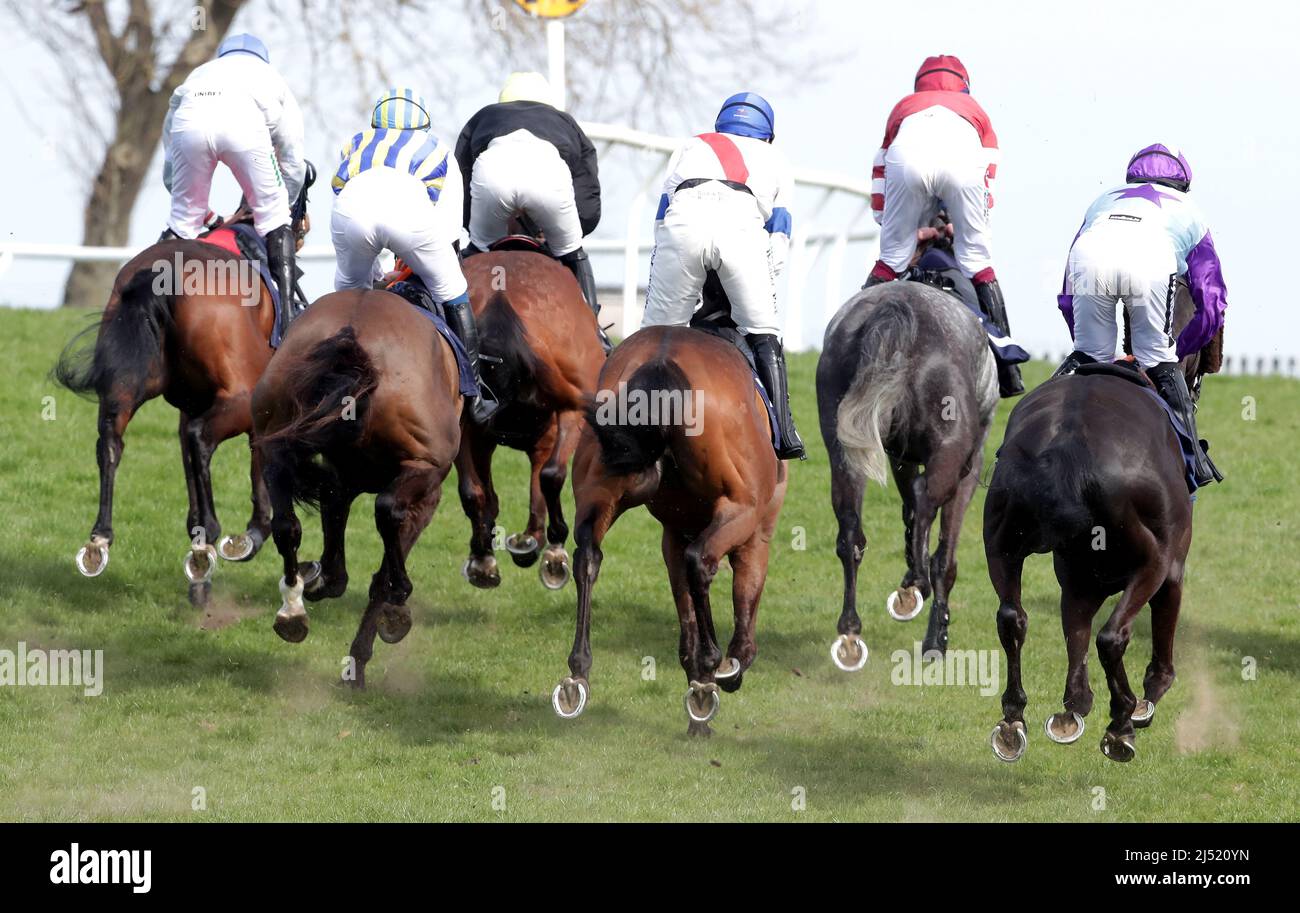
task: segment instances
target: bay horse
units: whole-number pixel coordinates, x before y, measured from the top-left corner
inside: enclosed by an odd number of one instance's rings
[[[586,304],[572,272],[548,255],[528,249],[498,249],[466,258],[462,263],[487,365],[482,366],[485,381],[503,404],[485,428],[465,421],[457,464],[461,504],[471,523],[470,553],[463,571],[470,584],[486,588],[500,585],[500,573],[492,551],[499,504],[492,477],[492,458],[499,444],[526,452],[531,465],[528,521],[523,531],[506,537],[504,544],[516,566],[529,567],[540,561],[541,582],[549,589],[561,589],[571,577],[566,546],[569,530],[564,518],[561,497],[571,457],[578,444],[585,406],[594,392],[605,357],[598,336],[595,316]]]
[[[323,295],[295,321],[292,332],[274,356],[253,392],[254,449],[261,458],[273,512],[271,533],[283,563],[282,602],[273,628],[286,642],[300,642],[308,635],[308,617],[303,601],[341,596],[346,590],[345,530],[352,503],[361,492],[376,493],[375,519],[384,547],[383,559],[370,584],[369,601],[350,650],[351,664],[344,679],[362,689],[376,633],[387,643],[400,642],[412,625],[406,602],[413,588],[406,571],[406,558],[440,502],[443,483],[459,451],[462,402],[457,364],[452,348],[433,324],[405,299],[385,290],[346,290]],[[302,534],[294,503],[319,507],[324,537],[321,561],[304,563],[297,557]]]
[[[662,549],[680,623],[679,658],[687,678],[688,735],[707,736],[721,701],[717,690],[736,691],[756,655],[755,619],[766,578],[770,544],[787,486],[787,470],[773,448],[768,414],[745,358],[732,343],[696,328],[658,326],[637,331],[615,349],[600,373],[597,397],[590,406],[574,459],[575,523],[576,634],[568,662],[570,672],[553,691],[552,706],[563,719],[579,716],[589,699],[591,598],[603,558],[601,544],[614,522],[625,511],[643,504],[663,526]],[[724,660],[715,637],[709,587],[725,557],[733,569],[732,604],[736,626]]]
[[[1173,646],[1192,531],[1192,509],[1179,441],[1157,398],[1140,389],[1146,378],[1131,367],[1088,365],[1073,374],[1052,378],[1023,399],[1012,411],[989,487],[984,514],[984,540],[990,578],[999,599],[996,628],[1007,658],[1008,682],[1002,699],[1003,717],[991,735],[992,750],[1001,761],[1017,761],[1029,744],[1022,715],[1028,699],[1022,683],[1021,655],[1029,623],[1020,594],[1023,563],[1030,554],[1051,553],[1061,593],[1061,620],[1069,658],[1062,712],[1048,716],[1043,727],[1050,740],[1067,745],[1081,738],[1094,701],[1086,669],[1093,618],[1105,600],[1119,592],[1118,602],[1097,635],[1096,646],[1110,692],[1110,722],[1099,746],[1106,757],[1123,763],[1136,756],[1135,729],[1149,726],[1157,705],[1174,681]],[[1149,602],[1152,612],[1153,653],[1144,678],[1144,697],[1139,701],[1129,683],[1123,661],[1137,614]],[[1201,374],[1217,372],[1222,343],[1220,335],[1202,352],[1190,355],[1181,362],[1192,389],[1199,391]],[[1176,294],[1174,325],[1180,330],[1190,320],[1194,308],[1184,283]]]
[[[222,441],[251,431],[250,395],[272,355],[270,341],[275,318],[274,300],[259,271],[239,255],[204,241],[173,239],[153,243],[121,268],[102,316],[67,344],[53,372],[59,384],[79,394],[94,394],[99,401],[97,459],[100,482],[99,511],[88,540],[76,556],[76,566],[83,575],[94,578],[105,571],[114,537],[112,521],[114,482],[123,457],[127,424],[144,403],[160,395],[179,411],[179,440],[189,500],[186,529],[192,543],[183,563],[192,604],[206,606],[217,556],[233,561],[251,561],[270,533],[269,503],[256,450],[251,451],[252,514],[243,532],[223,538],[215,509],[210,472],[211,457]],[[311,225],[305,211],[308,181],[295,208],[294,232],[299,249]],[[225,224],[251,221],[251,212],[243,205]],[[203,281],[192,284],[185,280],[192,263],[202,268]],[[235,280],[246,275],[251,284]]]
[[[948,640],[949,598],[957,577],[957,550],[961,524],[981,474],[984,446],[998,401],[995,363],[982,324],[957,297],[923,282],[897,281],[862,290],[846,302],[827,327],[816,376],[820,426],[831,464],[831,503],[838,523],[837,550],[843,569],[843,604],[830,656],[837,667],[849,672],[864,668],[868,655],[857,610],[857,572],[867,544],[861,525],[861,504],[868,479],[884,485],[887,464],[902,499],[906,571],[898,588],[887,596],[886,608],[891,617],[903,622],[919,616],[927,599],[932,599],[923,654],[945,653]],[[931,530],[937,516],[940,522],[937,548],[930,554]]]

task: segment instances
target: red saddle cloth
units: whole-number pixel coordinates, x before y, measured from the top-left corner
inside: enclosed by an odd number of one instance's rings
[[[233,228],[226,226],[222,226],[202,236],[198,240],[214,245],[238,256],[244,256],[238,245]]]

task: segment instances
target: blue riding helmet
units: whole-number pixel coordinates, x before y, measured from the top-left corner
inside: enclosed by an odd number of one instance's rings
[[[218,48],[217,53],[218,58],[233,53],[246,53],[257,57],[269,64],[269,53],[264,43],[254,35],[245,33],[228,36],[222,41]]]
[[[774,113],[769,103],[761,96],[754,93],[744,92],[732,96],[727,99],[720,110],[715,123],[715,132],[751,137],[769,142],[774,139]]]
[[[431,121],[424,98],[408,87],[395,87],[387,90],[376,102],[372,111],[371,126],[375,128],[428,130],[431,126]]]

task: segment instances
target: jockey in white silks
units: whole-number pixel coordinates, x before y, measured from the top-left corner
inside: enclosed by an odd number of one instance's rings
[[[601,217],[601,198],[596,149],[574,117],[554,106],[551,88],[541,73],[523,72],[511,74],[499,95],[499,102],[479,110],[463,128],[454,151],[464,183],[464,227],[470,236],[463,257],[481,253],[509,233],[509,220],[518,213],[525,215],[539,228],[551,253],[572,272],[590,309],[599,318],[599,305],[590,260],[582,245],[584,236],[594,231]],[[598,335],[607,354],[612,346],[597,321]]]
[[[807,458],[790,411],[785,361],[781,343],[775,281],[785,264],[790,241],[793,174],[784,156],[774,146],[774,113],[766,100],[754,93],[740,93],[725,100],[712,132],[693,137],[670,158],[660,200],[642,326],[687,325],[698,304],[709,271],[715,272],[731,306],[731,316],[754,354],[757,371],[776,411],[781,440],[780,459]]]
[[[267,47],[253,35],[243,34],[227,37],[218,48],[217,58],[196,68],[171,97],[163,129],[165,184],[171,194],[171,215],[163,237],[196,238],[201,231],[208,210],[211,182],[218,162],[226,165],[236,178],[253,213],[255,231],[266,240],[269,269],[278,288],[281,326],[286,329],[292,316],[296,245],[291,226],[291,205],[301,191],[306,172],[303,117],[297,101],[280,74],[270,65]]]
[[[341,161],[330,183],[336,196],[330,228],[337,258],[335,289],[369,289],[383,276],[378,257],[385,248],[401,258],[442,306],[447,322],[466,348],[476,381],[481,383],[479,339],[465,279],[454,245],[459,236],[462,192],[460,175],[450,147],[431,133],[431,121],[423,98],[408,88],[392,88],[379,97],[372,110],[370,128],[357,133],[342,150]],[[481,394],[468,403],[471,419],[480,424],[491,418],[499,403]]]
[[[913,92],[892,108],[873,168],[872,209],[880,228],[880,255],[863,288],[891,281],[907,270],[917,246],[917,229],[928,226],[940,209],[946,210],[953,227],[953,250],[961,272],[974,285],[979,307],[1005,338],[1011,336],[1006,306],[992,263],[990,213],[993,203],[991,189],[999,156],[997,138],[987,114],[970,94],[968,73],[957,56],[943,55],[926,58],[916,75]],[[997,357],[1000,393],[1005,398],[1025,392],[1018,365]]]
[[[1133,355],[1196,441],[1195,408],[1178,360],[1203,349],[1222,328],[1228,293],[1207,221],[1188,194],[1192,173],[1185,156],[1158,143],[1141,149],[1131,158],[1126,173],[1126,184],[1103,193],[1091,205],[1071,247],[1058,304],[1069,327],[1076,348],[1056,374],[1066,374],[1087,362],[1111,362],[1117,357],[1118,307],[1121,302],[1129,315]],[[1174,303],[1179,277],[1185,277],[1196,310],[1176,339],[1173,335]],[[1222,478],[1202,447],[1196,448],[1195,472],[1199,486]]]

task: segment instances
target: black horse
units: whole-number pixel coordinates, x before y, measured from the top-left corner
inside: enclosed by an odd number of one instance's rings
[[[1134,367],[1090,365],[1042,384],[1013,410],[985,501],[984,538],[991,581],[1000,601],[996,624],[1008,662],[1008,683],[1002,702],[1004,716],[991,737],[994,753],[1005,762],[1019,759],[1028,744],[1022,715],[1028,698],[1022,686],[1020,661],[1028,620],[1021,602],[1021,572],[1029,554],[1052,552],[1061,594],[1061,613],[1068,658],[1063,710],[1045,720],[1046,735],[1060,744],[1079,739],[1093,702],[1087,674],[1087,656],[1093,618],[1108,597],[1122,594],[1095,641],[1111,695],[1111,719],[1100,748],[1111,760],[1130,761],[1135,755],[1135,728],[1149,725],[1158,702],[1174,681],[1173,644],[1192,532],[1192,511],[1180,443],[1158,400],[1140,388],[1149,381]],[[1137,700],[1122,663],[1137,614],[1147,602],[1152,606],[1153,655],[1144,679],[1144,698]],[[1198,391],[1200,374],[1218,369],[1199,352],[1181,364]],[[1180,328],[1191,318],[1192,302],[1183,287],[1176,303],[1175,322]],[[1217,338],[1208,351],[1216,352],[1221,343]]]
[[[831,659],[844,671],[856,671],[866,665],[867,649],[860,639],[861,624],[856,609],[857,572],[866,544],[859,515],[867,479],[884,484],[887,462],[902,497],[907,569],[897,590],[886,601],[890,615],[901,622],[916,617],[933,594],[924,652],[945,652],[948,638],[948,599],[957,574],[956,551],[961,524],[981,473],[983,448],[999,397],[994,359],[979,319],[955,296],[925,283],[908,281],[875,286],[850,298],[827,327],[816,379],[821,431],[831,460],[833,509],[838,521],[837,551],[844,569],[844,600]],[[929,554],[931,525],[942,510],[938,548]]]

